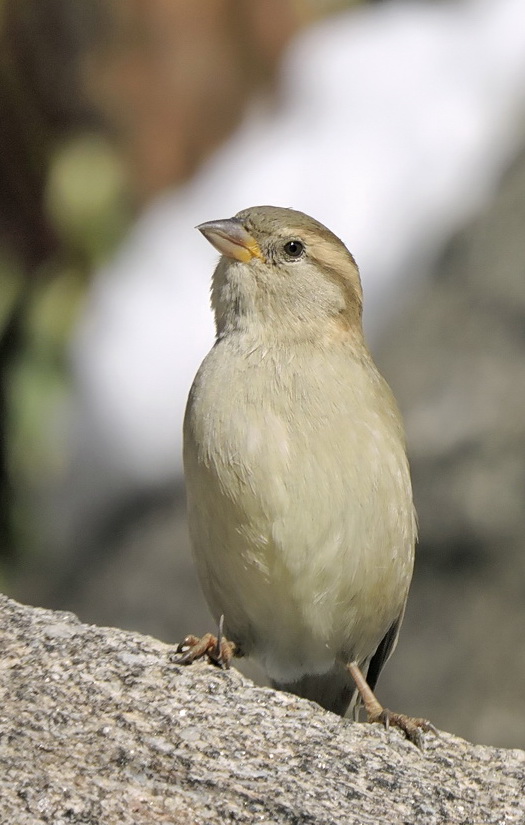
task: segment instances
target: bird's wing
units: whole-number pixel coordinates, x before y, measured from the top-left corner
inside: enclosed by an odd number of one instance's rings
[[[383,667],[393,652],[397,643],[399,633],[404,614],[405,606],[398,618],[393,622],[377,648],[370,662],[366,677],[368,684],[372,690],[374,690],[381,671]]]

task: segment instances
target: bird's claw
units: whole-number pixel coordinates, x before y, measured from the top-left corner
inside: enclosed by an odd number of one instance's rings
[[[408,740],[421,749],[423,748],[424,741],[422,736],[422,732],[430,732],[437,735],[438,732],[434,725],[428,720],[423,718],[411,717],[407,715],[393,712],[383,707],[381,712],[376,715],[368,715],[368,721],[381,723],[387,731],[391,727],[396,727],[404,732]]]
[[[213,664],[223,669],[229,669],[233,657],[238,654],[238,649],[236,644],[226,639],[223,635],[223,617],[221,617],[218,632],[216,636],[210,633],[208,633],[201,637],[190,635],[177,645],[176,652],[183,654],[175,661],[179,664],[190,664],[196,660],[205,657]]]

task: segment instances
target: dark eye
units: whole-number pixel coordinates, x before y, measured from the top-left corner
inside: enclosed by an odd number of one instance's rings
[[[284,250],[287,256],[294,259],[299,258],[303,254],[304,250],[304,245],[301,241],[297,240],[290,240],[284,244]]]

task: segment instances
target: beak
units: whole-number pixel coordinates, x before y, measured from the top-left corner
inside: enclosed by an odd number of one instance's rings
[[[223,255],[241,262],[248,262],[255,257],[264,260],[261,250],[256,240],[244,227],[241,221],[236,218],[212,221],[201,224],[196,227],[213,246]]]

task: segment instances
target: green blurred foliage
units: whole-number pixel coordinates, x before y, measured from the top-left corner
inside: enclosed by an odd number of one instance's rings
[[[119,157],[107,140],[96,134],[82,134],[62,144],[51,159],[45,195],[45,210],[49,220],[63,244],[83,255],[92,263],[99,263],[118,240],[125,224],[124,196],[125,188],[125,172]]]
[[[3,366],[4,399],[4,455],[7,493],[4,499],[6,525],[2,557],[15,559],[38,544],[38,525],[34,524],[35,498],[43,488],[51,486],[64,469],[63,409],[68,397],[68,343],[92,273],[114,249],[128,224],[130,213],[125,174],[119,157],[106,138],[91,132],[85,132],[63,141],[49,155],[43,201],[45,217],[58,241],[51,255],[29,272],[15,256],[7,251],[8,243],[0,244],[0,335],[11,336],[13,340]]]

